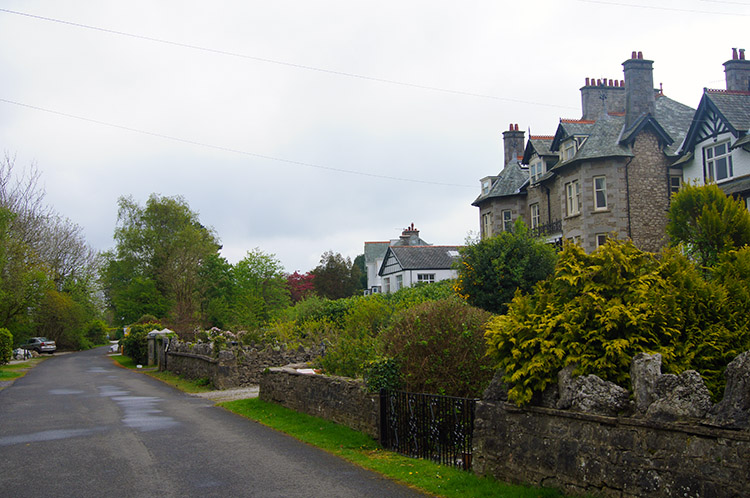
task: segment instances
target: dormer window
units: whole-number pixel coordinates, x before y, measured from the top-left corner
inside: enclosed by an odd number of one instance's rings
[[[531,182],[535,182],[539,180],[539,179],[544,173],[544,162],[541,158],[537,157],[532,160],[532,161],[529,167],[530,174],[530,178]]]
[[[704,148],[705,177],[707,181],[714,181],[718,182],[733,177],[733,166],[731,152],[729,149],[729,142],[724,142],[719,144],[708,146]]]
[[[561,153],[561,157],[562,161],[566,161],[570,160],[575,156],[577,148],[577,144],[575,139],[570,139],[563,143]]]
[[[489,193],[491,185],[491,181],[488,177],[487,179],[483,179],[481,182],[481,187],[482,195],[485,195]]]

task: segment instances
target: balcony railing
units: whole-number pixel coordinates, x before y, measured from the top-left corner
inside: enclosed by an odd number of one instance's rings
[[[537,237],[541,237],[559,234],[563,233],[562,232],[562,220],[556,220],[549,223],[540,225],[537,227],[530,230],[532,234]]]

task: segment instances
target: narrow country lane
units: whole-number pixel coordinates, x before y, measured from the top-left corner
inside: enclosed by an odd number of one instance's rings
[[[45,361],[0,392],[0,496],[17,497],[71,496],[80,497],[213,496],[232,497],[414,497],[423,495],[258,424],[214,406],[210,401],[183,394],[147,376],[116,367],[101,349],[56,356]]]

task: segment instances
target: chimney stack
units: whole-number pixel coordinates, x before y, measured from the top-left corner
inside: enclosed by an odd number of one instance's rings
[[[508,131],[503,132],[504,157],[505,161],[503,167],[513,160],[517,160],[517,157],[523,154],[524,150],[524,131],[519,131],[518,124],[513,124],[511,123]]]
[[[620,81],[606,78],[600,79],[586,77],[584,86],[580,88],[582,107],[582,120],[596,120],[605,115],[611,113],[619,113],[624,111],[625,107],[625,93],[624,85],[620,85]]]
[[[632,52],[632,58],[623,63],[626,99],[625,105],[626,121],[625,125],[626,129],[630,128],[636,121],[640,117],[646,114],[654,114],[655,110],[655,92],[653,80],[653,61],[643,59],[643,52]]]
[[[732,59],[723,64],[725,68],[726,90],[747,92],[750,91],[750,61],[745,59],[745,49],[739,49],[733,48]]]

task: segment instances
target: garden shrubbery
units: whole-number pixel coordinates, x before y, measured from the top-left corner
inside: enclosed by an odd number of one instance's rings
[[[0,328],[0,365],[7,363],[12,359],[13,349],[13,337],[10,331],[4,328]]]
[[[723,391],[723,371],[730,360],[750,347],[750,337],[747,310],[747,291],[732,291],[733,287],[746,288],[750,283],[750,249],[725,254],[721,263],[707,279],[694,263],[677,251],[667,249],[659,256],[639,250],[630,242],[610,241],[592,254],[587,254],[578,246],[568,243],[561,254],[553,278],[537,284],[533,293],[515,297],[506,315],[494,317],[488,327],[487,337],[492,358],[505,373],[504,380],[510,385],[509,398],[520,404],[530,402],[533,393],[542,391],[557,380],[557,372],[567,365],[576,364],[576,375],[593,374],[629,389],[629,363],[637,352],[661,353],[665,371],[671,374],[694,368],[701,374],[715,398]]]
[[[129,357],[137,364],[146,364],[148,359],[148,349],[147,334],[153,330],[162,328],[161,324],[156,322],[151,322],[147,323],[139,323],[131,325],[129,333],[120,340],[120,343],[123,347],[124,354]]]
[[[471,306],[456,297],[452,297],[423,303],[400,312],[394,317],[389,328],[384,331],[379,338],[387,356],[395,358],[402,367],[403,382],[407,391],[424,392],[466,397],[479,397],[493,376],[493,362],[487,357],[484,336],[486,324],[491,315],[485,311]]]

